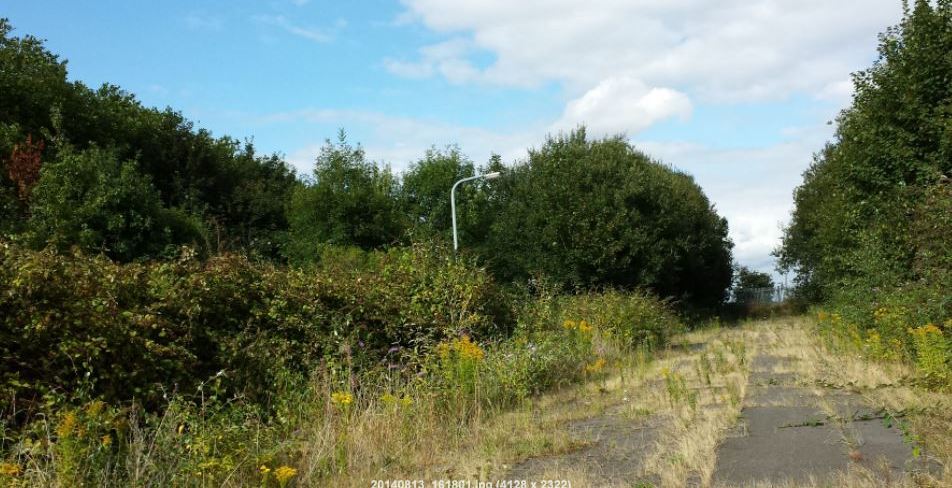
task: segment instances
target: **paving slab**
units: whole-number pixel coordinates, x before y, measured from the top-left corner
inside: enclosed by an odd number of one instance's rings
[[[793,386],[767,386],[751,385],[747,387],[747,392],[745,400],[745,405],[750,406],[784,406],[807,407],[818,407],[818,398],[811,390],[806,388]]]
[[[922,470],[934,471],[934,467],[913,458],[911,445],[905,443],[901,432],[883,421],[881,411],[866,404],[861,396],[849,392],[800,387],[798,377],[792,373],[777,373],[771,372],[790,360],[772,356],[758,356],[753,359],[745,405],[737,425],[726,437],[717,450],[717,462],[713,479],[715,485],[742,486],[765,482],[773,483],[823,481],[848,470],[852,463],[868,469],[883,480],[894,480],[911,471]]]
[[[576,470],[584,472],[590,482],[601,484],[652,482],[644,473],[644,462],[656,440],[659,427],[657,422],[638,422],[620,415],[608,415],[600,417],[577,421],[569,424],[568,429],[578,440],[589,443],[585,447],[569,453],[528,459],[512,468],[503,479],[516,480],[540,480],[547,474],[563,473],[569,470]]]
[[[790,367],[800,361],[800,358],[787,356],[760,355],[753,358],[750,366],[752,371],[768,372],[780,368]]]
[[[838,431],[827,426],[811,426],[789,427],[793,425],[809,424],[824,418],[817,409],[805,407],[749,407],[744,410],[741,422],[745,434],[727,438],[718,448],[714,482],[721,484],[744,484],[762,481],[775,481],[788,480],[802,482],[845,468],[848,462]]]
[[[765,386],[772,386],[797,385],[801,380],[799,376],[794,373],[763,371],[751,371],[748,380],[750,385]]]

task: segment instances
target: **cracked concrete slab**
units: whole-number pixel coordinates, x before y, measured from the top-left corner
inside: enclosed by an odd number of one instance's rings
[[[644,474],[644,462],[647,454],[657,438],[659,424],[650,422],[635,422],[628,418],[616,414],[582,420],[570,423],[568,429],[578,440],[588,443],[585,447],[566,454],[528,459],[512,468],[505,479],[522,480],[540,479],[548,473],[559,473],[571,469],[584,471],[589,481],[608,484],[622,481],[627,482],[650,481]]]
[[[916,467],[911,444],[905,443],[901,432],[883,421],[881,411],[865,404],[862,397],[856,394],[793,386],[800,380],[794,373],[775,373],[771,371],[788,360],[769,356],[758,356],[753,359],[745,407],[737,424],[717,449],[717,462],[713,479],[715,485],[746,485],[761,482],[787,482],[802,483],[814,480],[823,481],[848,470],[853,463],[868,469],[884,480],[898,478],[909,472],[930,466]]]

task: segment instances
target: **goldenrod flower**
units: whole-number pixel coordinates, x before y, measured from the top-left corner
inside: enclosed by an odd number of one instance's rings
[[[63,418],[59,424],[56,428],[56,433],[61,437],[66,437],[70,435],[76,427],[77,421],[75,414],[72,412],[68,412]]]
[[[97,416],[102,410],[105,404],[101,401],[93,401],[86,407],[87,413],[91,416]]]
[[[275,470],[275,476],[281,487],[286,486],[287,482],[297,474],[297,470],[292,467],[284,465],[280,467]]]
[[[485,353],[479,346],[479,345],[472,342],[469,336],[464,335],[462,338],[455,341],[455,344],[457,351],[462,358],[475,360],[479,360],[483,359]]]
[[[101,437],[101,442],[102,446],[107,447],[111,445],[112,444],[112,440],[111,436],[107,434]]]
[[[575,328],[577,324],[573,321],[569,320],[565,320],[563,323],[563,328],[570,330]]]
[[[331,400],[334,405],[343,408],[348,406],[353,403],[353,398],[352,394],[343,391],[339,391],[331,394]]]
[[[381,401],[385,404],[389,406],[395,405],[397,401],[397,398],[392,394],[388,392],[388,393],[383,394],[381,397]]]
[[[442,343],[437,346],[437,352],[441,359],[445,361],[452,355],[462,359],[477,361],[484,359],[485,354],[484,350],[477,344],[472,341],[469,336],[464,335],[460,338],[456,339],[449,343]]]
[[[405,408],[411,406],[413,402],[412,398],[408,396],[403,396],[400,400],[401,406]]]
[[[599,357],[593,362],[585,366],[585,372],[592,374],[600,372],[605,366],[606,362],[604,358]]]
[[[578,323],[578,330],[581,332],[586,333],[591,332],[593,328],[592,327],[587,321],[583,320]]]
[[[921,327],[908,329],[908,332],[913,335],[920,338],[925,338],[931,335],[941,336],[943,331],[933,324],[931,323],[926,325]]]
[[[0,475],[13,476],[17,476],[21,473],[21,469],[19,465],[15,463],[2,462],[0,465]]]

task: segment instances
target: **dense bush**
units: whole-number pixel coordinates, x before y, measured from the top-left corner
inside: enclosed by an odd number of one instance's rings
[[[4,397],[32,401],[39,395],[67,396],[78,393],[112,401],[136,399],[152,406],[173,389],[187,395],[212,377],[220,393],[266,400],[275,376],[285,370],[307,375],[325,358],[366,367],[387,357],[396,362],[416,350],[424,351],[443,339],[466,333],[478,339],[501,335],[511,327],[507,302],[484,271],[446,257],[440,250],[423,246],[366,256],[358,269],[314,268],[290,271],[254,263],[237,256],[220,256],[201,262],[187,256],[174,262],[118,265],[105,258],[22,250],[7,243],[0,247],[0,348]]]
[[[614,364],[646,360],[644,353],[683,328],[666,304],[646,295],[615,292],[557,296],[544,284],[510,299],[500,294],[486,272],[433,246],[369,253],[354,249],[326,248],[315,266],[291,271],[233,256],[219,256],[201,262],[184,253],[178,260],[147,264],[117,264],[105,258],[30,251],[6,243],[0,246],[0,349],[5,434],[0,441],[0,480],[29,485],[155,485],[222,484],[226,479],[255,480],[274,487],[277,472],[319,481],[355,469],[352,462],[392,463],[359,447],[369,439],[404,446],[424,435],[442,435],[442,442],[464,442],[469,423],[554,387],[603,378]]]
[[[39,180],[31,191],[27,234],[35,247],[53,246],[65,249],[75,245],[89,252],[102,252],[114,259],[122,261],[160,256],[182,244],[204,246],[206,242],[201,222],[180,211],[163,207],[159,195],[148,178],[140,173],[136,162],[119,160],[115,151],[93,148],[78,152],[64,149],[56,160],[43,165]]]
[[[685,327],[671,311],[670,305],[650,295],[638,292],[632,293],[624,293],[616,291],[565,296],[556,299],[559,313],[563,320],[573,321],[584,320],[601,331],[621,345],[631,348],[642,347],[653,349],[665,346],[673,335],[684,331]]]

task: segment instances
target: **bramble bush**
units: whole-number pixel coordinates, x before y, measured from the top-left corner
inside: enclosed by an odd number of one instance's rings
[[[160,405],[172,391],[191,395],[202,382],[214,377],[222,399],[240,395],[265,404],[276,375],[285,369],[306,376],[325,358],[349,357],[349,361],[367,366],[393,355],[408,355],[465,332],[479,339],[503,333],[511,326],[506,299],[483,270],[452,259],[435,247],[419,246],[368,256],[361,268],[344,270],[330,266],[288,270],[229,254],[200,262],[186,251],[178,261],[119,265],[103,257],[28,251],[6,242],[0,246],[0,372],[5,403],[17,399],[18,413],[46,399],[69,397],[79,393],[111,402],[135,400],[149,406]],[[4,416],[14,414],[4,407]]]

